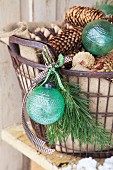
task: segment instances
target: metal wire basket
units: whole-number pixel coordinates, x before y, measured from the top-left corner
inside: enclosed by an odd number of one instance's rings
[[[95,116],[97,120],[101,119],[104,126],[104,128],[105,128],[109,129],[112,133],[111,138],[112,141],[113,133],[113,107],[111,107],[113,100],[113,92],[111,79],[113,78],[113,72],[87,72],[70,70],[64,69],[62,67],[61,72],[63,76],[64,76],[67,81],[69,81],[70,77],[76,79],[76,82],[81,84],[81,81],[83,84],[81,85],[85,86],[85,90],[89,93],[89,98],[94,99],[96,102],[95,108],[91,109],[91,113]],[[18,80],[22,93],[23,97],[26,92],[27,92],[29,87],[32,86],[32,82],[33,82],[38,73],[45,69],[45,65],[36,63],[36,62],[31,61],[21,56],[20,47],[20,45],[36,49],[42,49],[44,45],[44,43],[24,39],[13,36],[11,36],[9,42],[10,42],[8,47],[11,57],[12,61]],[[112,155],[113,155],[113,147],[102,150],[96,150],[96,145],[94,145],[92,151],[87,143],[85,146],[85,149],[81,148],[77,149],[76,150],[75,143],[71,141],[69,146],[67,141],[64,144],[57,142],[52,147],[61,152],[66,152],[64,153],[71,154],[81,156],[104,157],[108,157]],[[36,123],[32,120],[31,119],[31,123],[34,130],[37,136],[48,143],[49,142],[46,135],[46,129],[44,125],[41,125]],[[93,85],[95,81],[97,83],[94,85],[96,89],[96,93],[92,93],[91,86],[93,82]],[[101,91],[103,84],[104,83],[104,89],[108,89],[107,90],[104,94],[102,90]],[[107,85],[103,82],[102,84],[103,79],[107,81]],[[50,46],[48,47],[52,49]]]

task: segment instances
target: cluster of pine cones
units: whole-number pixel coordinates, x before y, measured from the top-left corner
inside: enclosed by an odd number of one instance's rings
[[[90,22],[94,20],[104,19],[107,20],[112,23],[113,19],[113,18],[112,14],[109,18],[106,18],[106,15],[101,11],[97,9],[88,7],[74,6],[67,11],[65,17],[65,22],[61,25],[63,26],[54,25],[54,26],[50,28],[44,27],[43,29],[37,28],[31,35],[31,39],[40,40],[38,41],[43,41],[47,42],[50,46],[52,46],[55,51],[57,55],[61,53],[64,55],[70,55],[73,57],[77,52],[82,51],[82,31],[85,26]],[[98,65],[98,62],[102,63],[100,62],[102,61],[97,61],[96,65]],[[109,60],[108,56],[107,58],[107,62]],[[112,63],[109,68],[112,70],[111,67]],[[106,57],[104,57],[105,59],[106,61]],[[110,62],[111,64],[111,60],[110,58]],[[107,67],[108,69],[108,66]],[[96,71],[96,68],[95,69]],[[97,70],[98,72],[98,69]]]

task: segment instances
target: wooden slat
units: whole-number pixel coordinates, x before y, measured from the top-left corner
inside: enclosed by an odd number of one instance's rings
[[[77,6],[75,5],[80,6],[87,6],[91,7],[98,1],[96,0],[91,1],[87,0],[57,0],[57,13],[56,11],[57,15],[57,20],[63,20],[65,15],[66,10],[71,7],[73,6]]]
[[[34,21],[38,22],[42,21],[44,22],[48,22],[55,21],[56,19],[56,1],[58,0],[34,0],[34,12],[33,10],[34,14]]]
[[[33,7],[28,6],[30,5],[29,0],[20,0],[20,12],[21,10],[20,16],[21,14],[20,19],[22,21],[31,21],[31,18],[29,10],[32,10],[31,9]],[[30,0],[30,1],[31,1],[32,0]],[[30,8],[30,9],[29,9],[29,8]]]
[[[92,7],[96,2],[97,0],[92,1],[86,0],[68,0],[36,0],[20,0],[21,2],[21,20],[34,21],[40,22],[41,21],[46,22],[44,21],[49,22],[53,21],[57,19],[58,20],[62,20],[64,19],[65,11],[70,7],[75,5],[88,6]]]
[[[66,8],[68,8],[76,5],[79,6],[87,6],[91,7],[98,1],[96,0],[91,1],[87,0],[65,0],[66,4]]]
[[[8,51],[7,47],[3,44],[0,43],[0,100],[1,98],[0,107],[0,113],[2,125],[1,128],[11,124],[13,122],[18,122],[18,116],[14,113],[16,113],[19,111],[21,104],[21,96],[19,92],[16,95],[15,91],[19,91],[17,90],[19,89],[17,81],[16,76],[13,69],[12,64]],[[10,0],[10,3],[9,0],[1,0],[0,3],[0,16],[3,16],[1,17],[0,18],[0,28],[1,28],[12,22],[15,22],[20,20],[20,4],[18,0]],[[15,100],[14,98],[15,95]],[[11,112],[12,114],[9,113]],[[13,10],[13,14],[12,12]]]
[[[56,4],[57,9],[56,12],[57,16],[56,14],[57,20],[59,20],[63,21],[64,20],[66,8],[66,4],[65,0],[57,0],[57,6]]]
[[[0,0],[0,28],[4,26],[9,23],[14,22],[16,22],[20,20],[20,1],[18,0],[9,0],[11,1],[7,0]]]

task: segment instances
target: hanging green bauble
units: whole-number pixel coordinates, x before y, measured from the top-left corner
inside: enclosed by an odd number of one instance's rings
[[[85,49],[89,52],[95,55],[102,55],[106,54],[113,49],[113,25],[108,22],[109,21],[103,20],[97,20],[93,21],[87,24],[83,30],[82,35],[82,42]]]
[[[106,17],[109,17],[112,13],[113,15],[113,5],[104,4],[102,5],[95,7],[105,13]]]
[[[33,119],[35,122],[46,125],[47,124],[51,124],[59,120],[62,116],[64,112],[65,102],[64,104],[64,99],[62,95],[57,89],[53,88],[51,84],[49,83],[50,84],[45,84],[45,86],[35,87],[31,93],[29,95],[26,103],[26,107],[28,114],[32,120]]]

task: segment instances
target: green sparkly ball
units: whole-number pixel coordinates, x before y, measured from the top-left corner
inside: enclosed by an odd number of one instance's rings
[[[87,24],[84,28],[82,34],[82,42],[85,49],[89,52],[95,55],[102,55],[106,54],[113,49],[113,25],[108,22],[109,21],[103,20],[97,20],[93,21]]]
[[[40,124],[45,124],[43,125],[50,124],[51,124],[59,120],[62,116],[64,112],[65,102],[64,104],[64,99],[62,95],[57,89],[53,88],[49,88],[41,86],[42,87],[35,87],[28,97],[28,98],[26,102],[26,109],[28,114],[31,119]]]
[[[109,17],[112,13],[113,15],[113,5],[103,4],[105,5],[101,5],[96,8],[100,10],[107,16],[105,17]]]

